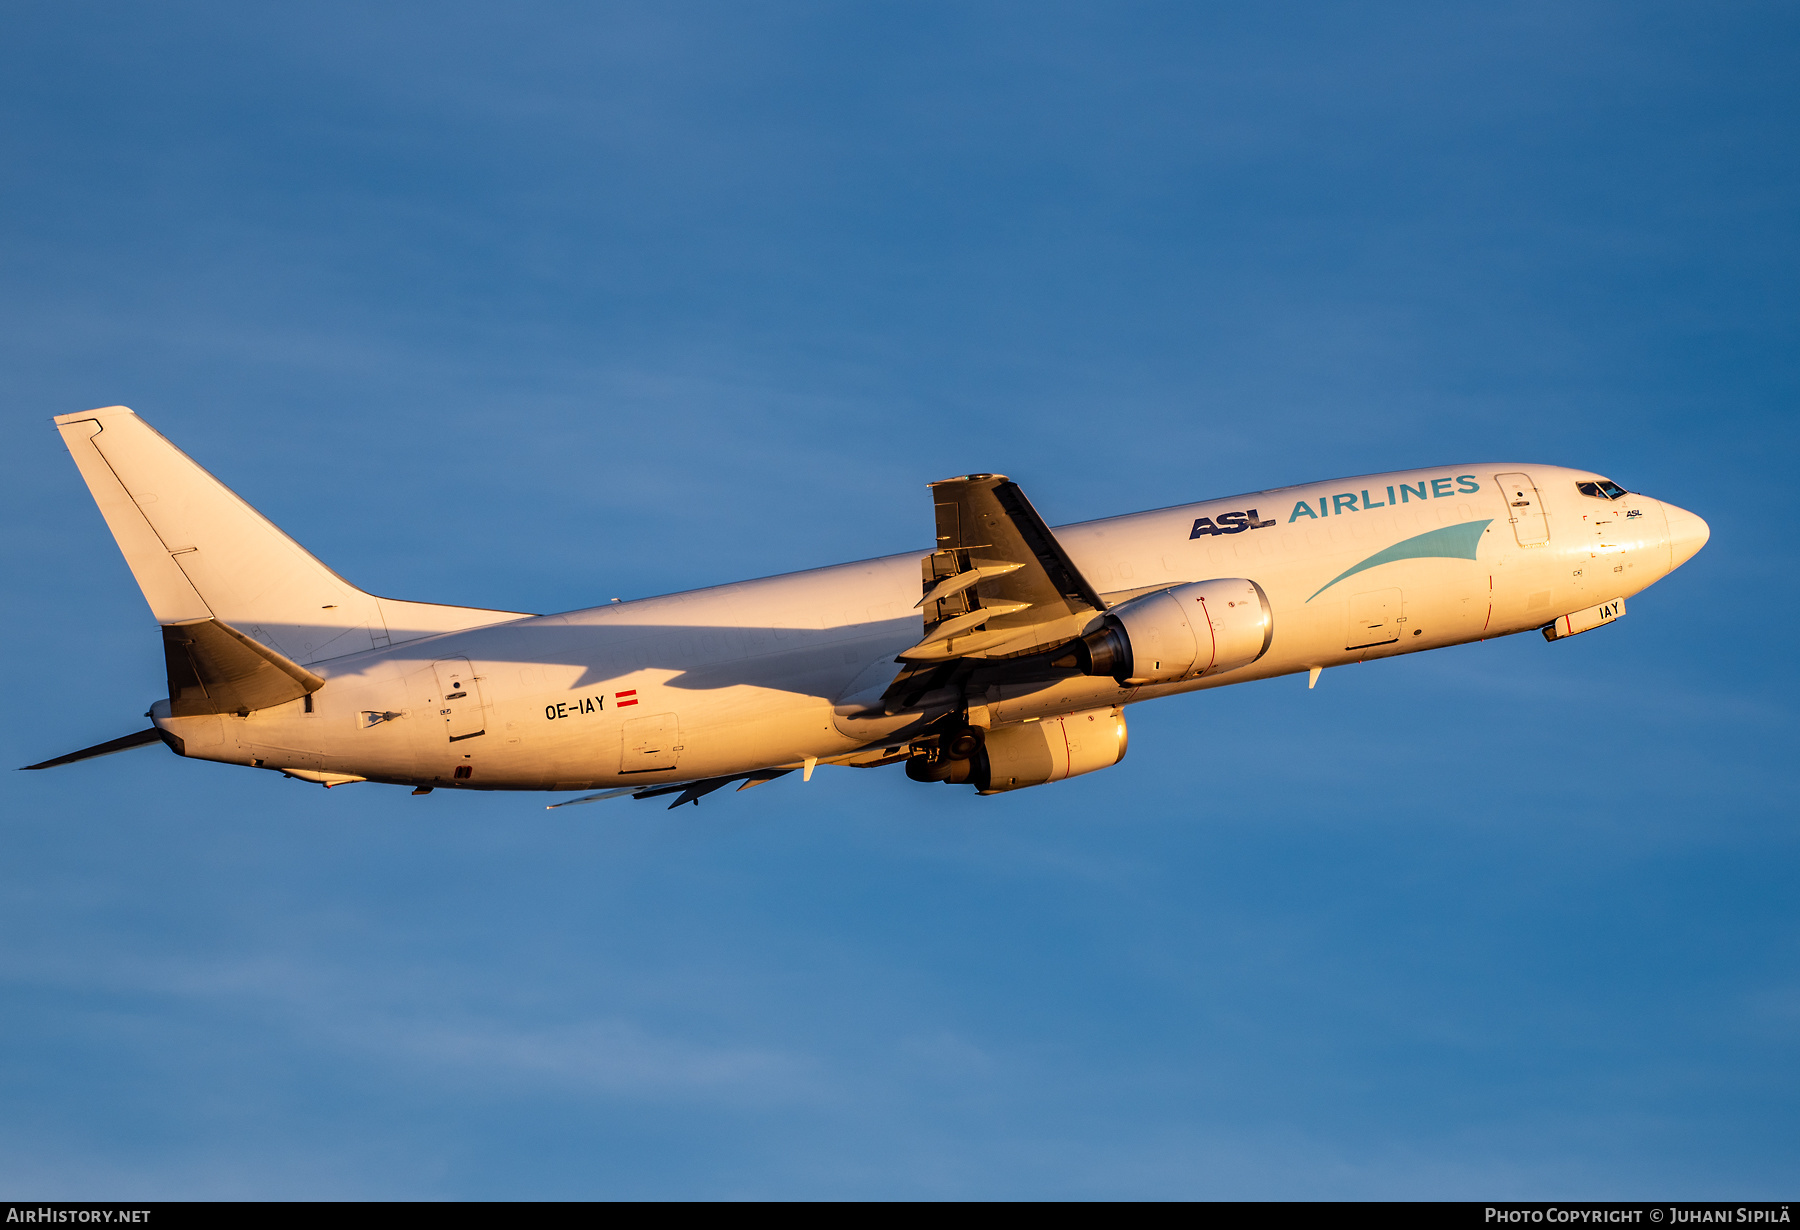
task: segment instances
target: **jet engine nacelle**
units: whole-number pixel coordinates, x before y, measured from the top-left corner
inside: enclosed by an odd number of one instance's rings
[[[1177,682],[1234,669],[1256,661],[1269,649],[1274,631],[1268,597],[1256,582],[1245,579],[1223,579],[1190,583],[1124,602],[1104,615],[1104,626],[1080,639],[1075,646],[1076,665],[1087,675],[1110,675],[1127,686]]]
[[[974,755],[969,778],[982,794],[993,794],[1056,781],[1110,767],[1124,758],[1128,744],[1128,732],[1122,710],[1108,707],[989,730],[980,750]]]
[[[936,743],[907,762],[907,776],[918,781],[975,784],[980,794],[992,794],[1048,783],[1110,767],[1123,759],[1129,740],[1123,712],[1115,706],[1019,723],[988,731],[969,726],[942,734]]]

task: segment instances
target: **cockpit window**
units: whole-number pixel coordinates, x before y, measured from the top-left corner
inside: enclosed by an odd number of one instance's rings
[[[1583,481],[1576,484],[1581,494],[1596,498],[1615,500],[1622,498],[1628,494],[1626,490],[1610,480],[1602,479],[1595,481]]]

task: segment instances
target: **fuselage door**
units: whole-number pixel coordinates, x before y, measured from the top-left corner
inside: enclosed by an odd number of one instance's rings
[[[437,709],[446,722],[448,739],[452,742],[484,734],[484,711],[478,682],[467,658],[451,658],[433,663],[435,676],[438,686]]]
[[[620,772],[625,773],[672,769],[678,764],[679,725],[675,714],[666,713],[630,719],[623,723]]]
[[[1351,650],[1389,644],[1398,640],[1403,619],[1403,593],[1398,587],[1354,595],[1349,601],[1349,621],[1346,648]]]
[[[1500,485],[1508,507],[1507,515],[1512,524],[1518,544],[1522,546],[1536,546],[1546,544],[1549,538],[1547,522],[1540,496],[1530,476],[1520,473],[1509,473],[1494,476]]]

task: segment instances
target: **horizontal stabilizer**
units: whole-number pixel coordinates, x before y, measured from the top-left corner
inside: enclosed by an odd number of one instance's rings
[[[321,688],[325,680],[218,620],[206,620],[162,627],[171,711],[177,717],[234,713],[244,717],[250,712],[297,700]]]
[[[107,755],[163,741],[162,733],[155,727],[96,745],[40,763],[21,767],[26,770],[40,770]]]

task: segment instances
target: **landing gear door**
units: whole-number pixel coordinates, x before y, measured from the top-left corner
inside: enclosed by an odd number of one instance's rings
[[[484,734],[484,711],[479,685],[467,658],[453,658],[437,661],[432,665],[438,688],[435,707],[445,722],[449,741],[454,742]]]
[[[1512,524],[1517,542],[1522,546],[1540,546],[1548,542],[1549,536],[1547,522],[1541,498],[1530,477],[1522,473],[1507,473],[1494,476],[1500,485],[1507,505],[1507,515]]]

